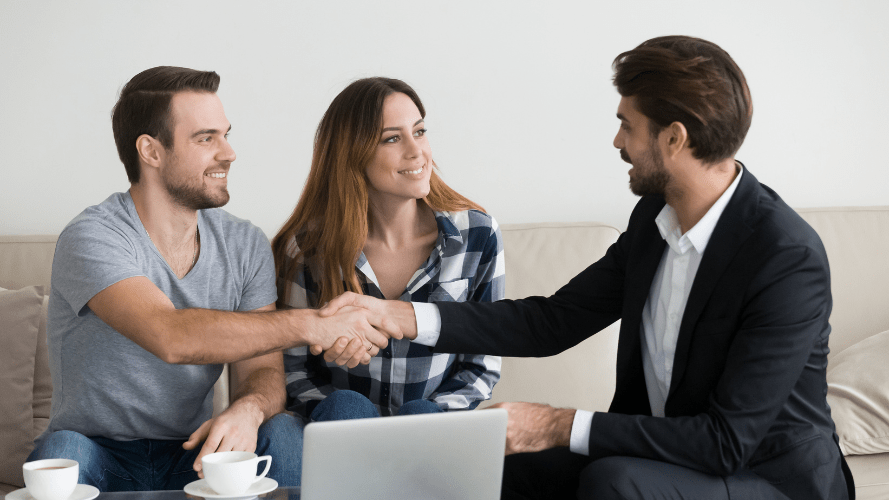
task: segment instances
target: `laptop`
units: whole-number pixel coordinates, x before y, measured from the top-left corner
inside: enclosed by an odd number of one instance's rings
[[[500,498],[508,412],[502,409],[457,412],[309,423],[305,429],[302,465],[301,500],[342,499],[380,500],[403,499],[462,499],[495,500]]]

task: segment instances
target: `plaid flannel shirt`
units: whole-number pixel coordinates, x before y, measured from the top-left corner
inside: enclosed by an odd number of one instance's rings
[[[496,356],[432,353],[428,347],[411,343],[406,339],[390,339],[389,345],[367,364],[349,368],[324,361],[323,356],[313,356],[305,346],[284,351],[288,409],[309,418],[316,405],[335,390],[346,389],[358,392],[369,398],[383,416],[392,415],[407,401],[427,398],[445,411],[474,409],[481,401],[490,399],[493,387],[500,378],[501,358]],[[434,212],[440,234],[430,257],[413,276],[399,300],[416,302],[471,301],[488,302],[503,299],[505,292],[505,267],[501,235],[495,219],[483,212],[470,210],[458,212]],[[281,308],[316,308],[318,304],[318,286],[304,262],[294,260],[298,250],[295,240],[290,241],[282,275],[278,275],[279,299]],[[375,275],[362,252],[356,263],[357,275],[364,294],[383,299]],[[293,265],[298,266],[290,280],[283,277]]]

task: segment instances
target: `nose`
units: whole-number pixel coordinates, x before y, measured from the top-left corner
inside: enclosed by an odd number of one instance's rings
[[[613,140],[613,146],[618,149],[623,149],[623,142],[620,129],[619,129]]]
[[[404,141],[403,144],[405,144],[405,157],[409,159],[419,158],[422,154],[422,149],[417,138],[411,135],[410,138]]]
[[[230,163],[236,160],[236,154],[233,148],[227,139],[225,139],[220,143],[222,144],[217,154],[217,160],[222,161],[226,161]]]

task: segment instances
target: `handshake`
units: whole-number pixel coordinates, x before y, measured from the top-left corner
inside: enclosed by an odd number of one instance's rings
[[[398,300],[383,300],[346,291],[316,311],[310,333],[310,352],[315,355],[320,355],[323,351],[325,361],[347,366],[353,368],[359,364],[368,364],[371,358],[388,345],[390,338],[400,339],[405,338],[412,340],[418,335],[414,310],[410,303]]]

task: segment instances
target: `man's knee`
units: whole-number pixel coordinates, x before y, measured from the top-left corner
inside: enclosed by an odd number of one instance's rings
[[[80,461],[78,456],[91,454],[94,448],[100,448],[99,445],[92,440],[77,432],[65,430],[50,433],[40,441],[27,459],[30,461],[53,458],[66,458]]]
[[[638,498],[638,484],[637,469],[626,457],[607,457],[592,462],[581,471],[578,492],[578,499],[622,500],[632,498]]]
[[[106,466],[106,462],[111,459],[106,450],[93,440],[77,432],[66,430],[53,432],[44,437],[28,457],[28,461],[56,458],[63,458],[77,461],[79,465],[79,483],[93,485],[102,489]]]
[[[578,490],[578,498],[615,499],[648,498],[671,498],[719,500],[728,498],[728,492],[723,478],[673,464],[653,460],[631,457],[609,457],[594,461],[584,468],[580,475],[580,484]]]

